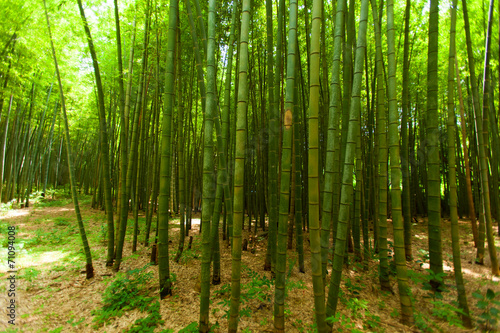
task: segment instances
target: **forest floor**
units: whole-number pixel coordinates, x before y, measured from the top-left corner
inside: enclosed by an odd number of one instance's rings
[[[0,276],[3,281],[7,281],[7,226],[16,226],[16,302],[17,306],[15,325],[7,325],[7,282],[0,284],[0,332],[196,332],[199,310],[199,291],[197,287],[201,258],[201,250],[198,219],[193,219],[193,244],[191,250],[186,247],[178,264],[173,261],[178,246],[179,220],[172,219],[170,231],[170,267],[173,283],[173,295],[158,302],[158,266],[149,266],[151,249],[143,246],[144,231],[139,236],[140,244],[136,253],[131,252],[133,220],[130,216],[121,272],[115,273],[105,266],[106,252],[106,224],[104,212],[90,208],[90,197],[84,197],[80,204],[93,258],[94,278],[85,280],[85,262],[71,199],[62,195],[55,198],[35,198],[30,208],[8,209],[4,206],[0,213]],[[344,268],[338,310],[340,315],[333,331],[352,332],[462,332],[494,330],[498,327],[481,324],[481,317],[486,311],[496,320],[498,313],[490,308],[492,301],[500,301],[500,279],[491,276],[490,261],[486,250],[485,266],[474,264],[475,254],[469,220],[460,220],[461,258],[469,306],[473,315],[474,330],[459,328],[460,321],[455,311],[456,290],[454,281],[449,220],[444,219],[442,225],[444,275],[445,291],[436,295],[424,287],[428,282],[428,245],[426,220],[419,218],[418,223],[413,224],[413,261],[408,263],[410,282],[415,312],[415,324],[410,327],[400,324],[400,307],[395,275],[390,277],[394,293],[380,291],[378,277],[378,263],[374,256],[368,261],[368,270],[363,270],[362,263],[353,263],[350,253],[350,267]],[[267,239],[263,235],[248,246],[256,251],[244,251],[242,255],[242,298],[239,327],[241,332],[273,332],[273,288],[270,273],[263,270]],[[297,253],[293,249],[287,252],[287,282],[285,306],[285,325],[287,332],[314,332],[314,305],[308,236],[306,232],[304,244],[305,258],[305,273],[299,273]],[[227,332],[227,314],[229,307],[231,267],[231,250],[221,239],[221,285],[211,286],[210,320],[214,332]],[[143,312],[131,305],[121,311],[110,308],[110,304],[119,304],[119,297],[136,300],[136,304],[143,304]],[[116,298],[110,303],[103,299],[103,295]],[[392,226],[389,220],[389,238],[392,238]],[[489,293],[490,301],[486,296],[489,288],[497,294]],[[110,285],[114,285],[115,295],[108,289]],[[145,222],[144,216],[140,216],[140,222]],[[245,230],[244,239],[250,235]],[[486,301],[479,302],[482,296]]]

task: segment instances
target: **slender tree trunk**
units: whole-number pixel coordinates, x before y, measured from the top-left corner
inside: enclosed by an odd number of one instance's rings
[[[401,191],[401,176],[400,151],[399,144],[400,140],[398,128],[399,126],[399,118],[397,102],[396,81],[395,37],[394,36],[394,7],[393,0],[387,0],[387,34],[388,56],[388,95],[389,117],[389,143],[390,157],[391,179],[391,188],[392,216],[394,240],[395,258],[399,293],[400,297],[402,321],[404,324],[409,325],[413,322],[413,310],[411,302],[407,271],[406,261],[405,232],[402,218]]]
[[[232,257],[231,294],[229,324],[229,333],[237,333],[241,287],[241,264],[242,226],[244,218],[244,185],[246,142],[246,118],[248,98],[248,85],[247,81],[248,65],[248,41],[251,12],[250,0],[243,0],[242,5],[241,33],[240,38],[239,62],[238,99],[236,119],[236,127],[234,169],[233,231],[231,251]]]
[[[170,192],[171,153],[170,149],[171,143],[172,114],[174,98],[175,41],[176,32],[177,26],[178,0],[171,0],[169,8],[169,21],[167,45],[166,70],[164,104],[162,130],[160,176],[159,197],[158,220],[158,252],[159,274],[160,296],[161,300],[172,293],[169,266],[169,251],[168,247],[169,243],[169,214],[168,207]]]
[[[340,61],[342,50],[344,18],[344,8],[345,2],[341,0],[337,2],[334,38],[334,49],[330,95],[329,102],[330,100],[329,110],[325,170],[325,172],[322,212],[321,246],[322,266],[322,274],[324,281],[327,273],[327,266],[330,237],[331,221],[333,220],[335,225],[334,230],[336,231],[337,216],[332,206],[338,207],[338,196],[339,192],[335,187],[336,181],[339,177],[338,172],[339,168],[338,164],[339,160],[335,158],[335,152],[338,152],[339,140],[339,125],[341,113],[340,100],[341,102],[340,79]]]
[[[282,37],[285,0],[280,0],[278,4],[276,54],[274,72],[269,71],[268,75],[274,74],[274,79],[272,86],[274,90],[268,94],[270,102],[269,107],[269,163],[268,167],[269,189],[269,195],[270,201],[269,209],[268,248],[266,252],[270,254],[271,266],[271,274],[273,277],[275,273],[276,257],[277,231],[279,206],[278,180],[279,172],[279,146],[280,138],[279,113],[280,107],[279,103],[281,94],[280,88],[281,78],[282,56]],[[269,13],[271,4],[266,4],[266,10],[269,21]],[[268,22],[268,34],[272,27]],[[271,41],[268,40],[268,49]]]
[[[450,47],[449,51],[448,72],[448,103],[447,132],[448,154],[448,166],[450,190],[450,211],[451,229],[452,245],[455,279],[457,287],[459,305],[462,311],[461,317],[465,327],[472,328],[472,324],[465,290],[462,272],[459,232],[458,224],[457,201],[456,171],[455,160],[455,133],[456,125],[455,116],[454,85],[456,54],[455,45],[456,23],[456,14],[457,0],[453,0],[451,7]],[[465,127],[465,122],[461,124]]]
[[[494,0],[490,0],[490,4],[488,24],[488,28],[486,38],[485,59],[484,63],[483,96],[482,119],[481,125],[481,117],[479,109],[475,110],[475,117],[479,149],[479,158],[481,178],[481,189],[483,200],[482,210],[484,211],[486,226],[485,226],[488,245],[488,250],[490,255],[492,274],[496,276],[500,275],[499,265],[497,257],[492,226],[492,220],[490,198],[488,161],[486,154],[486,146],[489,141],[488,121],[489,103],[489,92],[490,88],[489,75],[489,68],[491,36],[493,12]]]
[[[76,182],[73,162],[72,161],[71,147],[70,140],[69,128],[65,104],[64,94],[55,51],[50,26],[45,0],[44,1],[44,6],[47,25],[55,68],[59,86],[60,98],[63,114],[65,129],[66,147],[68,164],[70,175],[70,182],[72,197],[80,233],[86,258],[86,278],[89,279],[94,276],[91,254],[83,222],[80,211],[76,188]]]
[[[374,18],[375,26],[376,50],[376,57],[377,103],[376,107],[377,113],[377,121],[378,155],[378,217],[378,225],[374,227],[377,228],[379,257],[380,258],[379,279],[382,290],[391,290],[389,278],[387,253],[388,249],[387,236],[387,204],[388,200],[387,195],[387,165],[388,159],[387,136],[387,127],[384,84],[383,77],[383,62],[382,58],[380,22],[377,15],[377,10],[376,1],[372,0],[372,14]]]
[[[102,164],[103,179],[104,185],[105,207],[107,219],[108,234],[107,255],[107,266],[110,262],[110,258],[113,256],[114,244],[114,232],[113,211],[111,191],[111,185],[109,171],[109,155],[108,140],[105,109],[104,96],[99,67],[97,58],[89,26],[86,18],[81,0],[77,0],[82,21],[92,59],[94,69],[98,95],[99,113],[99,120],[101,144]]]
[[[213,158],[213,129],[217,103],[216,96],[216,79],[215,56],[216,49],[215,36],[216,15],[217,5],[216,0],[209,0],[208,28],[207,69],[207,94],[205,111],[204,116],[204,137],[203,160],[203,172],[202,217],[201,223],[202,233],[202,248],[201,279],[199,332],[208,332],[210,328],[209,325],[210,277],[211,249],[210,235],[211,227],[218,228],[218,221],[213,221],[215,225],[211,225],[211,219],[214,206],[214,196],[216,187]]]
[[[47,149],[48,151],[47,158],[47,162],[45,168],[45,174],[44,178],[43,191],[44,195],[48,195],[46,193],[48,179],[49,175],[49,171],[51,156],[53,140],[54,131],[55,123],[57,119],[59,107],[58,103],[57,101],[54,110],[54,114],[53,118],[50,132],[48,140],[48,145]]]
[[[326,312],[327,317],[334,316],[337,308],[339,291],[346,246],[349,213],[352,199],[352,191],[354,160],[356,141],[356,135],[360,126],[361,92],[361,88],[366,42],[366,36],[368,12],[368,0],[363,0],[361,6],[360,18],[354,70],[354,76],[352,90],[352,98],[350,106],[347,141],[344,164],[343,165],[343,175],[341,195],[341,201],[335,247],[335,254],[333,264],[333,271],[330,283],[330,287]]]
[[[403,63],[403,75],[402,98],[402,110],[401,133],[402,142],[401,143],[401,162],[403,183],[402,196],[402,204],[404,228],[404,239],[406,260],[411,260],[412,256],[412,244],[411,240],[412,230],[411,194],[410,181],[409,156],[408,124],[409,102],[408,92],[409,80],[409,53],[410,49],[409,30],[410,13],[411,5],[411,0],[406,0],[405,17],[405,31]]]
[[[283,135],[281,161],[280,184],[279,211],[276,260],[276,276],[274,302],[274,324],[275,332],[285,332],[285,319],[284,315],[285,305],[285,290],[287,239],[287,226],[289,219],[290,189],[291,183],[292,161],[293,108],[295,77],[295,71],[297,32],[297,0],[291,0],[289,10],[288,44],[287,59],[285,106],[284,122],[282,130]]]
[[[309,133],[308,142],[309,146],[308,157],[308,205],[310,229],[311,263],[314,294],[315,313],[316,323],[320,333],[327,332],[324,285],[322,276],[321,257],[320,220],[320,210],[319,157],[319,124],[320,66],[320,37],[322,21],[322,0],[313,0],[312,13],[310,56],[309,105]]]
[[[439,131],[438,127],[439,123],[438,102],[438,48],[439,0],[431,0],[430,6],[429,27],[428,57],[427,92],[427,131],[426,135],[427,141],[427,163],[428,167],[427,186],[428,223],[430,268],[434,274],[438,274],[443,273],[441,235],[441,192],[439,146]],[[437,289],[440,285],[439,281],[433,279],[433,288]]]
[[[7,136],[9,124],[9,120],[12,107],[13,98],[13,94],[11,94],[9,101],[9,106],[7,114],[5,120],[5,124],[3,137],[1,142],[0,151],[0,200],[1,202],[4,179],[4,173],[5,163],[4,165],[5,157],[5,152],[7,140]]]

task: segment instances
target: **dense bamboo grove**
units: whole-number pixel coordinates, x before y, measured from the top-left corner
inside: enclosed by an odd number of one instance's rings
[[[50,196],[59,188],[70,188],[86,255],[87,279],[93,276],[92,258],[78,207],[78,194],[92,195],[92,207],[105,210],[107,237],[106,265],[119,272],[125,247],[147,247],[153,264],[158,264],[158,298],[172,296],[174,282],[168,243],[176,244],[175,262],[179,262],[192,231],[192,215],[201,212],[201,237],[199,332],[211,331],[211,286],[221,283],[221,246],[231,246],[231,274],[230,289],[229,333],[240,329],[242,250],[267,251],[261,267],[275,282],[271,304],[275,332],[285,332],[286,288],[290,252],[297,251],[300,273],[308,263],[314,292],[315,320],[318,332],[331,332],[338,307],[343,275],[358,261],[366,271],[370,262],[377,262],[380,290],[392,290],[396,283],[402,324],[415,324],[408,264],[414,260],[418,249],[412,247],[412,225],[420,219],[427,223],[430,285],[437,294],[442,290],[443,257],[452,256],[463,326],[472,327],[460,257],[461,246],[476,247],[476,264],[489,266],[492,276],[500,276],[494,236],[500,234],[500,114],[499,6],[487,1],[350,0],[266,1],[133,0],[58,2],[0,0],[2,23],[0,27],[0,200],[22,210],[30,205],[30,195]],[[470,222],[473,237],[464,243],[458,229],[458,220]],[[444,253],[442,238],[445,233],[452,236],[452,253]],[[175,238],[168,232],[174,218],[179,217],[180,235]],[[267,238],[266,249],[255,249],[257,236]],[[133,245],[125,242],[126,228],[133,227]],[[451,220],[451,231],[443,227],[443,219]],[[131,211],[134,224],[127,223]],[[145,225],[137,217],[144,213]],[[303,251],[307,240],[311,251]]]

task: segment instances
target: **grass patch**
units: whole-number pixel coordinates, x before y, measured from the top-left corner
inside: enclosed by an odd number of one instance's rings
[[[158,324],[162,324],[161,316],[159,312],[160,308],[160,303],[153,297],[148,295],[148,292],[145,287],[153,277],[153,272],[146,272],[149,264],[142,268],[133,270],[127,273],[119,273],[116,278],[107,288],[102,296],[103,306],[99,309],[92,312],[95,317],[93,321],[97,323],[93,327],[97,329],[113,318],[122,316],[124,312],[129,310],[138,309],[142,312],[146,312],[149,314],[144,318],[137,319],[128,332],[153,332]]]

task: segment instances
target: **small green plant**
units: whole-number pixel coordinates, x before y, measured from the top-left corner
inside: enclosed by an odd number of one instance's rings
[[[397,318],[400,316],[399,310],[396,308],[394,308],[391,313],[390,315],[392,316],[390,317]]]
[[[137,308],[141,311],[149,313],[145,318],[137,319],[128,332],[154,332],[155,327],[159,324],[163,323],[159,312],[160,308],[159,302],[153,297],[148,296],[145,287],[149,281],[154,277],[152,272],[147,273],[146,270],[149,266],[149,264],[142,268],[133,270],[124,274],[120,274],[108,287],[103,294],[103,307],[99,310],[95,310],[91,313],[95,316],[94,321],[96,322],[95,329],[99,327],[112,318],[121,316],[125,311]]]
[[[499,291],[495,293],[492,289],[488,288],[485,296],[478,291],[474,291],[472,295],[478,300],[476,306],[483,311],[479,316],[478,322],[487,330],[493,330],[498,323],[500,318],[500,310],[495,306],[500,306],[500,301],[495,299],[500,293]]]
[[[344,283],[344,284],[348,291],[352,296],[356,296],[361,294],[360,293],[365,286],[366,285],[362,283],[356,284],[358,283],[352,283],[351,279],[347,278]]]
[[[444,279],[446,277],[446,273],[435,273],[430,269],[425,269],[428,273],[428,275],[424,275],[423,278],[427,281],[423,282],[423,289],[431,291],[430,290],[434,291],[431,296],[438,299],[442,299],[442,297],[441,293],[447,291]]]
[[[23,279],[29,282],[33,282],[37,277],[40,273],[40,271],[35,268],[29,267],[28,267],[24,269],[21,275],[18,276],[20,277],[18,278]]]
[[[72,327],[75,327],[82,323],[82,322],[87,318],[83,317],[79,320],[78,321],[74,321],[74,316],[71,317],[73,318],[70,318],[67,322],[69,325],[70,323]]]
[[[245,316],[250,317],[253,311],[250,307],[244,307],[245,304],[252,300],[257,300],[261,302],[269,302],[272,300],[271,287],[274,283],[265,276],[261,275],[247,267],[243,267],[245,272],[253,279],[248,283],[242,285],[241,288],[240,300],[242,305],[239,312],[240,316]],[[221,318],[229,318],[229,309],[230,302],[227,298],[223,298],[218,304],[226,308],[225,313]],[[231,289],[229,284],[225,284],[213,293],[218,296],[230,293]]]
[[[179,329],[179,333],[194,333],[198,332],[198,322],[193,321],[188,325],[180,330]]]
[[[339,323],[337,327],[337,332],[341,332],[362,333],[363,332],[355,328],[355,324],[351,319],[351,318],[345,315],[338,312],[335,315],[330,317],[326,318],[326,321],[332,323],[332,324]]]
[[[427,263],[429,259],[429,251],[423,249],[419,249],[417,253],[418,259],[415,261],[422,267],[426,261]]]
[[[414,315],[415,325],[420,331],[425,332],[431,332],[433,331],[430,324],[429,323],[429,319],[420,312],[415,312]]]
[[[368,308],[369,302],[366,300],[355,298],[350,298],[346,304],[346,308],[350,310],[352,318],[363,318],[363,329],[367,330],[379,327],[380,325],[380,317],[375,315],[370,312]]]
[[[432,311],[433,316],[441,319],[444,321],[449,323],[449,325],[458,327],[463,328],[462,322],[459,316],[461,314],[465,314],[462,310],[450,304],[444,302],[440,300],[435,300],[431,302],[434,307]]]
[[[54,225],[57,226],[69,226],[70,224],[70,223],[67,219],[59,217],[55,219],[55,221]]]

